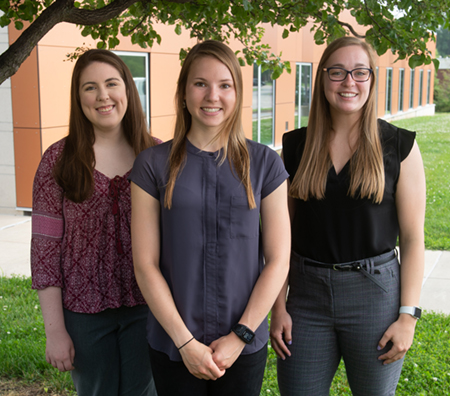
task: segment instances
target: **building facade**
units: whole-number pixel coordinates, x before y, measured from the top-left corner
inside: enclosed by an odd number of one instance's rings
[[[59,24],[44,37],[15,75],[0,87],[0,213],[28,213],[32,207],[31,194],[34,175],[42,155],[46,148],[67,134],[71,74],[74,64],[67,60],[67,54],[74,52],[77,47],[96,48],[96,42],[81,35],[80,30],[70,24]],[[283,28],[267,26],[264,41],[270,45],[274,53],[283,53],[283,60],[291,61],[291,74],[285,73],[275,81],[271,80],[269,72],[262,72],[256,65],[243,67],[244,85],[244,103],[243,116],[244,130],[247,137],[277,149],[281,146],[282,135],[287,131],[306,125],[317,66],[325,46],[315,46],[309,27],[282,40]],[[130,67],[141,97],[141,101],[153,135],[165,141],[171,139],[175,118],[174,97],[178,74],[180,69],[179,52],[180,48],[192,47],[196,42],[185,31],[180,37],[174,33],[173,27],[155,24],[155,28],[162,37],[162,43],[146,50],[132,44],[127,38],[123,38],[116,52]],[[395,57],[390,52],[378,58],[377,71],[377,115],[382,118],[391,119],[434,114],[433,93],[434,65],[421,66],[411,71],[406,60],[394,63]],[[21,34],[13,28],[0,30],[0,50],[3,51]],[[240,49],[239,43],[231,43],[234,50]]]

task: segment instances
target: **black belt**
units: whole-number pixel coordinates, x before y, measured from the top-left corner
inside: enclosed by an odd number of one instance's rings
[[[338,264],[331,264],[314,261],[306,258],[305,257],[303,261],[304,265],[308,266],[334,270],[337,271],[360,271],[368,278],[376,284],[386,292],[389,290],[383,284],[364,268],[368,262],[372,262],[374,267],[379,266],[388,262],[394,259],[397,255],[397,251],[395,249],[387,255],[382,255],[378,257],[369,258],[356,261]],[[373,273],[380,273],[377,271]]]

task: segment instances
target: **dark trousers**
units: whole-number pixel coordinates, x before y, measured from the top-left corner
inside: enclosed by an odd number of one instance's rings
[[[202,380],[195,377],[190,373],[182,361],[171,361],[167,355],[163,353],[150,348],[150,354],[156,388],[159,396],[245,396],[259,396],[262,384],[267,356],[267,345],[257,352],[249,355],[241,355],[222,377],[214,381],[208,380]]]
[[[146,321],[149,310],[146,305],[132,307],[122,307],[115,309],[108,309],[99,313],[93,314],[75,313],[64,309],[64,315],[66,328],[74,344],[75,353],[74,368],[71,374],[78,396],[156,396],[146,338]]]
[[[340,272],[330,269],[313,267],[305,265],[302,258],[294,253],[291,257],[291,264],[289,278],[290,286],[287,304],[287,309],[293,320],[292,345],[288,347],[293,355],[283,361],[278,358],[278,380],[281,396],[328,396],[331,384],[341,358],[343,357],[352,394],[356,396],[383,396],[394,395],[404,359],[386,365],[377,359],[393,346],[389,342],[384,350],[378,351],[377,344],[389,326],[398,319],[400,299],[400,282],[399,265],[396,257],[386,263],[371,269],[372,275],[387,288],[387,292],[359,272]]]

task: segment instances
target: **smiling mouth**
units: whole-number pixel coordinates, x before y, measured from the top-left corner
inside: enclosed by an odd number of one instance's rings
[[[206,112],[212,113],[217,112],[221,110],[221,108],[210,108],[202,107],[202,110]]]
[[[97,108],[97,111],[101,113],[106,113],[112,110],[115,107],[112,105],[108,106],[102,107],[101,108]]]
[[[356,97],[358,95],[354,93],[339,93],[339,95],[343,97],[348,98]]]

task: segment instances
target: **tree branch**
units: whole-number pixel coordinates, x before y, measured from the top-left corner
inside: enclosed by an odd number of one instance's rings
[[[74,6],[74,0],[56,0],[51,6],[44,10],[41,14],[0,57],[0,64],[3,65],[0,69],[0,84],[9,77],[16,73],[20,66],[25,60],[43,36],[57,24],[63,21],[65,14],[69,12]]]
[[[361,35],[357,33],[354,29],[352,25],[348,24],[349,23],[342,22],[339,20],[337,20],[337,23],[342,26],[347,28],[355,37],[361,39],[365,39],[366,36],[365,35]]]
[[[52,4],[41,13],[35,20],[4,53],[0,55],[0,85],[8,78],[15,74],[21,65],[26,59],[41,39],[56,25],[62,22],[83,25],[95,25],[109,20],[116,17],[139,0],[115,0],[103,8],[92,10],[75,8],[74,4],[74,0],[55,0]],[[167,2],[174,3],[189,3],[193,0],[167,0]],[[144,1],[151,2],[151,0],[142,0]]]
[[[368,1],[364,0],[364,3],[366,11],[370,18],[373,23],[373,26],[379,28],[376,30],[374,29],[375,32],[379,34],[379,36],[383,37],[393,45],[397,44],[384,34],[380,26],[374,18],[373,19],[372,13],[367,4],[367,2]]]

